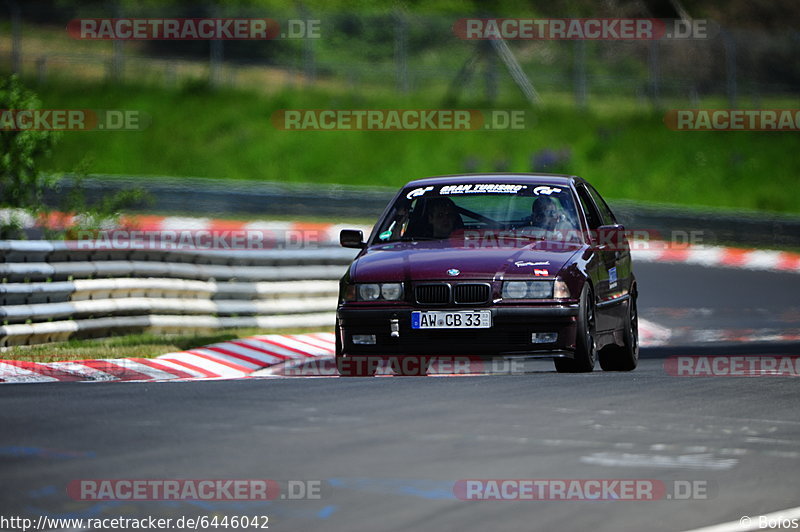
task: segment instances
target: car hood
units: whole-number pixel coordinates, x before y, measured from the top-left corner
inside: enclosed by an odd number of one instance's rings
[[[351,280],[357,282],[383,282],[397,280],[407,281],[461,279],[501,280],[505,278],[529,278],[533,276],[555,276],[574,254],[583,248],[583,244],[537,242],[521,247],[454,247],[447,241],[422,241],[385,244],[369,247],[354,261],[350,271]],[[447,272],[455,273],[454,269],[460,272],[455,276]]]

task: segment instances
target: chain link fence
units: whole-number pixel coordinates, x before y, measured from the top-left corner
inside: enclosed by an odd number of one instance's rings
[[[440,95],[445,102],[465,100],[492,103],[522,99],[522,95],[500,55],[485,41],[462,40],[452,29],[459,17],[414,14],[402,11],[370,12],[328,12],[294,8],[268,12],[226,8],[212,4],[166,9],[148,6],[121,8],[108,3],[44,8],[39,4],[10,0],[1,9],[6,9],[0,28],[0,70],[18,72],[41,83],[54,83],[62,79],[146,83],[168,86],[197,83],[272,91],[301,87],[321,87],[357,95],[371,93]],[[800,91],[800,31],[762,32],[717,27],[708,38],[677,40],[543,40],[509,41],[507,46],[544,103],[587,105],[597,101],[631,100],[637,105],[658,107],[669,104],[700,106],[709,97],[733,107],[758,106],[764,98],[796,97]],[[121,41],[73,39],[64,28],[69,20],[85,18],[195,18],[246,17],[275,19],[283,35],[272,40],[218,41]]]

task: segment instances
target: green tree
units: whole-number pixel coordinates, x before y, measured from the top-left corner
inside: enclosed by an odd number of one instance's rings
[[[40,102],[34,93],[25,87],[16,75],[0,80],[0,111],[4,116],[3,123],[0,127],[0,208],[7,210],[0,223],[0,238],[8,238],[18,236],[24,215],[20,211],[36,216],[44,211],[43,197],[45,189],[52,185],[55,178],[39,171],[39,162],[49,156],[60,134],[52,131],[15,130],[6,123],[12,114],[7,111],[40,108]]]
[[[49,219],[52,209],[44,203],[45,192],[52,191],[59,199],[56,209],[63,215],[77,215],[68,227],[51,228],[43,224],[43,233],[46,238],[73,238],[77,232],[115,226],[119,221],[122,210],[133,205],[145,205],[153,199],[140,188],[121,191],[115,194],[104,196],[92,204],[86,202],[83,182],[87,174],[88,164],[85,160],[79,164],[70,180],[70,188],[65,191],[57,175],[43,173],[40,169],[40,163],[49,156],[61,133],[52,131],[14,130],[11,111],[40,109],[40,102],[34,93],[25,87],[17,76],[12,76],[0,81],[0,212],[0,239],[25,238],[24,228],[26,219]]]

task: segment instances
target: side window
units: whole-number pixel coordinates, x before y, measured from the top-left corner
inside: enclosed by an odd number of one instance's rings
[[[595,230],[601,225],[603,225],[602,219],[594,205],[594,203],[585,188],[582,185],[577,187],[578,196],[583,209],[586,214],[587,221],[590,230]]]
[[[586,187],[594,201],[595,204],[599,210],[600,215],[604,225],[612,225],[617,223],[615,218],[612,212],[606,203],[599,194],[592,186],[586,184]]]

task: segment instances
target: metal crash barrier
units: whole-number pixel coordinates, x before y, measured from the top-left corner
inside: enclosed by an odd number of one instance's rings
[[[334,247],[296,250],[269,249],[265,250],[126,249],[76,249],[69,241],[0,241],[0,346],[22,345],[148,331],[159,333],[250,327],[268,329],[333,326],[339,279],[356,253],[352,250]]]

